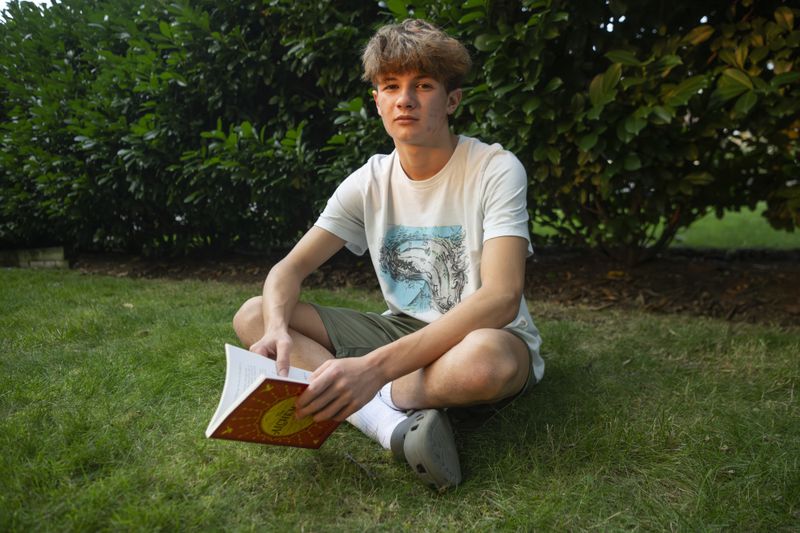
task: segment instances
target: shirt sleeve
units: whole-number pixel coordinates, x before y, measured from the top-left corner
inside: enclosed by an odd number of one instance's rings
[[[339,185],[334,193],[329,199],[325,208],[315,223],[315,225],[330,232],[346,241],[346,246],[349,250],[358,255],[363,255],[368,248],[364,223],[364,196],[362,190],[362,172],[359,170],[350,175]]]
[[[503,236],[515,236],[523,238],[528,242],[528,256],[533,253],[529,231],[529,216],[527,208],[527,176],[524,167],[512,153],[503,151],[490,158],[483,174],[483,181],[481,191],[481,206],[483,210],[484,242],[490,239]]]

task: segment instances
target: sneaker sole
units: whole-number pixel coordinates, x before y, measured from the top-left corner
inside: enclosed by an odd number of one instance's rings
[[[447,416],[444,412],[433,409],[429,409],[416,412],[411,415],[406,425],[402,447],[406,461],[422,482],[439,490],[441,490],[458,485],[462,479],[459,459],[451,425]]]

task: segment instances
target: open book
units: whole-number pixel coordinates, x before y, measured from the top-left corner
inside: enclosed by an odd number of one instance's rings
[[[295,399],[307,388],[310,372],[291,367],[287,377],[278,376],[275,361],[261,355],[226,344],[226,377],[219,405],[206,431],[206,437],[279,445],[313,448],[319,448],[340,423],[335,421],[314,422],[311,417],[295,418]]]

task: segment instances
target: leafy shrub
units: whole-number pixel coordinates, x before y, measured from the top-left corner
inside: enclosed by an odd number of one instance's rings
[[[774,226],[791,230],[800,223],[800,192],[796,117],[799,113],[797,58],[800,35],[794,24],[795,11],[782,2],[736,2],[672,3],[667,10],[663,1],[625,2],[562,1],[484,2],[475,0],[454,7],[445,2],[395,3],[396,9],[423,8],[436,21],[474,45],[480,72],[466,94],[460,119],[463,130],[503,143],[520,157],[531,175],[530,204],[537,223],[552,227],[569,242],[594,244],[634,262],[648,257],[670,242],[677,231],[709,211],[749,207],[766,198],[770,207],[767,215]]]
[[[337,130],[329,114],[346,96],[363,88],[358,60],[352,53],[373,30],[358,23],[363,16],[377,17],[377,12],[355,2],[247,2],[228,4],[207,1],[166,3],[155,0],[133,2],[66,0],[46,10],[25,2],[9,4],[0,45],[1,94],[0,241],[3,245],[34,245],[58,240],[82,248],[119,248],[148,253],[185,252],[198,247],[226,250],[236,247],[263,249],[286,246],[311,222],[322,197],[327,197],[336,183],[317,174],[327,161],[323,148]]]
[[[454,124],[458,131],[505,145],[523,160],[531,180],[529,204],[535,223],[555,228],[562,241],[598,246],[637,262],[669,243],[676,231],[711,210],[737,209],[767,201],[766,215],[775,227],[792,231],[800,222],[798,55],[797,10],[780,1],[679,3],[567,0],[484,1],[388,0],[384,4],[349,1],[274,0],[237,2],[134,0],[64,0],[47,9],[13,1],[4,14],[0,47],[0,245],[15,246],[60,242],[86,249],[119,248],[148,253],[182,253],[195,249],[274,249],[289,245],[312,221],[336,184],[374,152],[392,149],[360,78],[359,50],[378,25],[411,16],[425,16],[470,46],[477,66]]]

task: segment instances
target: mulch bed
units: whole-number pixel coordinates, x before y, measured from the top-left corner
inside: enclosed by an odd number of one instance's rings
[[[770,251],[746,250],[729,253],[722,251],[670,250],[650,262],[632,267],[597,253],[584,250],[545,248],[538,251],[527,263],[526,296],[529,302],[556,302],[600,311],[611,308],[643,310],[656,313],[679,313],[720,318],[736,322],[766,323],[782,326],[800,326],[800,251]],[[224,259],[199,258],[168,260],[154,260],[115,254],[81,254],[72,261],[72,268],[82,272],[132,277],[212,280],[253,284],[254,293],[259,291],[264,278],[277,257],[235,255]],[[341,252],[307,281],[308,286],[328,288],[345,287],[379,288],[369,259]]]

